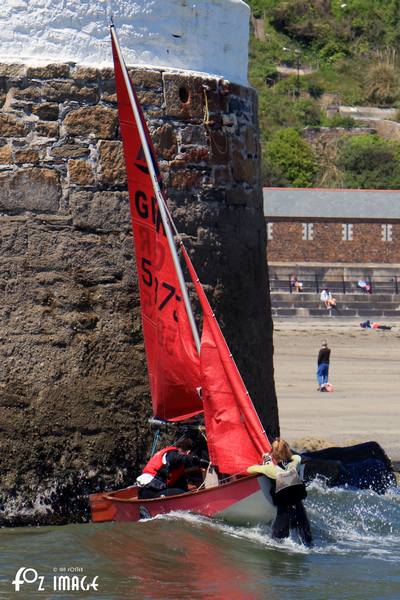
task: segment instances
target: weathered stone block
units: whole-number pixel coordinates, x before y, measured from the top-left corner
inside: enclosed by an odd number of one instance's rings
[[[231,183],[231,173],[229,167],[224,165],[225,166],[218,166],[213,168],[212,173],[211,180],[213,184],[218,186],[221,185],[227,185]]]
[[[107,80],[114,79],[115,75],[114,74],[114,69],[110,67],[107,67],[100,69],[100,73],[102,80]]]
[[[37,150],[31,149],[22,149],[24,150],[19,150],[15,152],[15,162],[18,163],[37,163],[39,160],[39,154]]]
[[[5,145],[1,147],[0,148],[0,164],[7,164],[11,163],[13,159],[11,147],[9,145]]]
[[[101,99],[102,101],[113,105],[117,105],[117,97],[116,93],[111,93],[107,90],[105,90],[101,95]]]
[[[36,125],[36,133],[40,136],[51,138],[59,138],[59,127],[58,123],[50,122],[38,122]]]
[[[56,102],[73,101],[82,101],[90,103],[96,103],[98,100],[98,91],[97,87],[81,87],[75,84],[71,81],[47,81],[43,88],[43,97],[50,101]]]
[[[245,133],[245,145],[244,150],[249,154],[255,156],[259,154],[259,145],[257,132],[251,127],[247,127]]]
[[[96,137],[102,139],[110,139],[115,137],[117,125],[117,115],[115,110],[101,107],[100,105],[93,107],[86,107],[75,110],[68,113],[63,122],[67,133],[71,135]]]
[[[203,177],[202,172],[195,170],[185,169],[174,171],[170,172],[170,185],[173,189],[178,190],[186,190],[194,188],[194,189],[198,188],[201,184]]]
[[[74,144],[63,144],[62,145],[53,147],[50,151],[50,155],[55,158],[61,158],[70,159],[84,157],[88,156],[90,154],[90,150],[88,146],[78,144]]]
[[[181,147],[180,151],[175,160],[171,161],[171,166],[180,166],[184,163],[189,164],[206,163],[209,161],[209,157],[210,153],[208,148],[191,146],[193,147]]]
[[[146,90],[147,91],[142,91],[138,90],[137,94],[140,104],[144,107],[152,106],[153,107],[161,107],[163,103],[163,94],[155,92]]]
[[[227,81],[212,79],[208,79],[203,82],[203,90],[205,110],[205,118],[213,119],[213,113],[217,113],[226,112],[228,107],[228,95],[226,89]]]
[[[89,82],[93,82],[97,81],[100,77],[100,70],[96,68],[81,66],[79,66],[72,70],[71,75],[74,80],[78,81]]]
[[[101,177],[103,182],[118,185],[126,185],[127,183],[124,157],[122,145],[122,142],[118,141],[100,141],[99,147]]]
[[[227,164],[230,160],[230,142],[229,135],[225,131],[221,130],[214,130],[210,129],[209,134],[211,153],[211,160],[213,164]]]
[[[230,82],[227,86],[227,91],[230,96],[235,97],[235,96],[242,99],[247,100],[251,102],[256,101],[257,95],[254,89],[250,88],[234,83]]]
[[[20,257],[26,255],[27,249],[27,227],[25,221],[19,221],[12,217],[6,216],[2,216],[0,220],[1,235],[0,240],[0,258],[4,261],[3,266],[0,262],[0,277],[3,277],[3,271],[10,267],[9,257]]]
[[[180,141],[182,145],[199,145],[204,146],[207,144],[207,140],[206,131],[204,125],[197,125],[189,124],[184,127],[179,129]]]
[[[32,167],[19,170],[15,172],[0,173],[0,210],[16,213],[27,211],[42,212],[54,212],[58,211],[61,194],[61,188],[59,178],[57,172],[49,169]]]
[[[242,114],[250,114],[250,106],[247,100],[243,100],[234,96],[229,98],[228,112],[237,115],[238,117]]]
[[[77,192],[70,195],[70,206],[73,217],[73,223],[76,228],[97,231],[130,231],[130,219],[128,194],[124,192]]]
[[[46,102],[32,107],[32,112],[40,118],[40,119],[48,121],[56,121],[59,116],[59,105],[55,103],[50,103]]]
[[[41,67],[28,67],[27,72],[27,77],[30,78],[48,79],[57,78],[68,78],[70,73],[70,67],[68,64],[60,63],[58,64],[51,64]]]
[[[33,85],[23,88],[11,87],[8,93],[8,98],[12,101],[16,100],[27,101],[37,101],[42,95],[42,88],[38,85]]]
[[[176,75],[165,73],[163,75],[164,88],[165,110],[167,115],[184,119],[202,118],[204,114],[204,94],[202,85],[203,81],[200,77],[193,77],[182,75]]]
[[[28,130],[25,124],[21,120],[17,119],[14,115],[5,113],[0,113],[0,136],[7,137],[23,137],[28,134]]]
[[[10,64],[0,63],[0,77],[13,78],[23,78],[26,74],[27,69],[26,65],[20,64]]]
[[[68,166],[69,180],[71,184],[76,185],[80,185],[84,186],[93,185],[95,181],[94,175],[93,171],[89,162],[84,160],[68,160]]]
[[[233,157],[232,166],[233,176],[235,180],[239,182],[243,182],[254,183],[256,179],[258,171],[258,160],[243,158],[239,152],[235,152]]]
[[[162,89],[162,72],[158,70],[151,70],[143,68],[137,68],[133,69],[128,69],[128,72],[132,80],[135,87],[137,88]],[[111,77],[114,78],[114,73],[112,73]]]
[[[169,160],[173,159],[176,155],[178,151],[177,144],[177,140],[175,130],[170,124],[165,124],[155,130],[153,134],[153,138],[154,144],[156,148],[158,157],[161,159]]]

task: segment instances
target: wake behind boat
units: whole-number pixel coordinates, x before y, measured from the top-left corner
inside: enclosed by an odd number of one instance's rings
[[[209,462],[224,477],[208,486],[207,481],[183,494],[149,499],[138,499],[138,488],[133,487],[122,490],[91,495],[90,500],[93,521],[130,521],[178,510],[188,511],[207,516],[216,516],[240,522],[270,522],[277,513],[271,498],[269,480],[262,476],[249,476],[246,471],[248,466],[262,462],[263,455],[271,450],[271,446],[187,252],[171,218],[162,189],[160,174],[149,132],[135,91],[122,56],[115,30],[112,25],[111,34],[118,104],[118,112],[126,165],[142,315],[142,321],[154,417],[169,422],[183,422],[198,415],[204,415]],[[202,331],[198,333],[181,262],[185,265],[190,282],[196,293],[201,312]]]

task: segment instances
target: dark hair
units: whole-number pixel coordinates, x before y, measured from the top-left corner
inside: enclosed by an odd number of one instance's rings
[[[180,437],[176,443],[176,446],[180,449],[184,451],[192,450],[193,448],[193,442],[190,438],[184,437]]]

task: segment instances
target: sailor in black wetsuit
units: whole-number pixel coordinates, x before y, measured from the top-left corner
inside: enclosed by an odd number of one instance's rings
[[[186,476],[186,470],[195,467],[208,467],[208,462],[201,459],[197,456],[190,453],[194,444],[190,438],[184,438],[179,440],[175,446],[168,446],[155,453],[145,466],[142,473],[136,480],[139,488],[138,497],[142,499],[176,495],[184,493],[188,491],[188,484]]]
[[[279,539],[288,537],[291,529],[297,529],[302,542],[307,545],[312,545],[312,536],[309,522],[302,501],[307,495],[306,489],[299,475],[299,469],[302,458],[298,455],[293,455],[287,443],[283,440],[278,439],[273,442],[270,461],[262,465],[254,465],[248,468],[249,473],[260,473],[271,479],[273,483],[271,493],[274,503],[277,507],[277,515],[272,527],[272,538]]]

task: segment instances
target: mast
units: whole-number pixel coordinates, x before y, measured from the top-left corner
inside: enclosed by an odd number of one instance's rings
[[[111,34],[115,44],[131,106],[135,119],[146,160],[153,188],[158,205],[162,222],[164,227],[168,243],[177,275],[183,299],[187,313],[193,337],[198,353],[200,353],[200,339],[190,301],[178,255],[171,229],[166,208],[164,202],[164,198],[159,185],[154,167],[151,153],[147,143],[147,140],[138,108],[133,92],[130,80],[120,47],[114,25],[112,23],[110,27]]]

